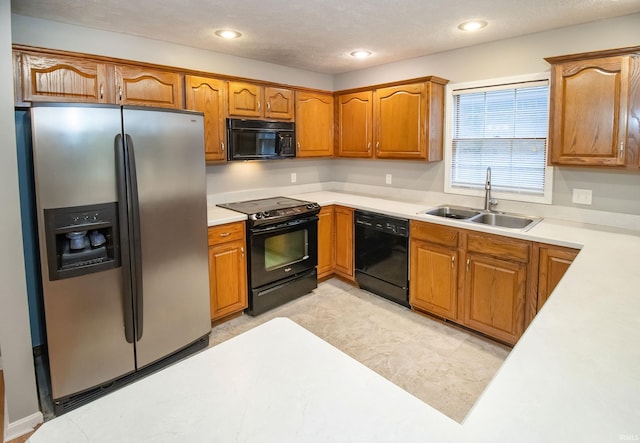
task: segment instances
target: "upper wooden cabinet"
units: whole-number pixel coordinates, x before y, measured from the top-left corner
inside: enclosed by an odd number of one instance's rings
[[[639,56],[632,53],[640,53],[640,47],[618,51],[607,51],[549,58],[545,59],[552,64],[550,120],[550,163],[558,165],[611,166],[619,167],[627,165],[638,168],[638,145],[640,141],[640,69]]]
[[[24,53],[18,55],[16,61],[19,65],[20,80],[16,92],[21,92],[22,100],[26,102],[45,102],[49,101],[66,102],[111,103],[114,99],[114,86],[110,71],[105,63],[68,57],[53,57]]]
[[[44,55],[23,52],[17,59],[21,66],[19,79],[22,102],[76,102],[125,104],[177,108],[182,108],[183,104],[182,84],[180,74],[134,66],[120,65],[76,57]]]
[[[226,160],[226,152],[225,148],[226,132],[225,124],[226,118],[226,86],[224,80],[196,76],[186,75],[185,83],[186,108],[192,110],[203,112],[204,116],[204,125],[205,157],[206,161],[221,161]]]
[[[294,95],[291,89],[264,86],[251,83],[230,81],[228,84],[228,114],[232,116],[275,119],[284,120],[292,120],[294,115]]]
[[[137,105],[172,108],[179,109],[183,108],[183,91],[181,78],[180,74],[133,66],[119,65],[115,66],[116,96],[116,103],[126,105]]]
[[[437,161],[442,159],[443,146],[444,108],[444,87],[446,80],[431,77],[422,81],[376,88],[369,91],[341,92],[337,94],[337,128],[338,134],[337,155],[345,157],[368,157],[402,159],[425,159],[429,161]]]
[[[354,93],[338,95],[336,116],[337,120],[337,155],[343,157],[360,157],[369,158],[373,155],[371,147],[373,141],[372,114],[372,105],[373,95],[372,91],[366,91]]]
[[[332,95],[312,92],[297,91],[295,103],[297,154],[298,157],[312,157],[333,156],[333,122],[334,100]]]

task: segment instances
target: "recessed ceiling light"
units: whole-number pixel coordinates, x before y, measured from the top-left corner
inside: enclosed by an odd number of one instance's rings
[[[233,39],[237,38],[241,36],[241,33],[236,31],[230,30],[218,30],[214,33],[218,36],[225,39]]]
[[[356,58],[366,58],[372,55],[372,52],[367,50],[358,50],[351,52],[350,55]]]
[[[462,23],[458,25],[458,29],[465,31],[475,31],[483,28],[487,26],[487,22],[483,20],[470,20]]]

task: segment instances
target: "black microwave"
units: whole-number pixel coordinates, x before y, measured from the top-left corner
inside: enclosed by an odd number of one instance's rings
[[[295,146],[295,123],[227,118],[227,160],[264,160],[288,158],[295,157],[296,151]]]

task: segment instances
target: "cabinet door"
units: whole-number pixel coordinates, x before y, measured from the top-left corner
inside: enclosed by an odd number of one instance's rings
[[[510,344],[514,344],[524,331],[524,314],[527,266],[523,263],[517,263],[475,254],[468,254],[466,262],[466,272],[464,280],[464,316],[463,323],[473,329]]]
[[[225,110],[226,106],[225,93],[225,83],[221,80],[187,75],[185,77],[186,109],[204,112],[204,119],[205,159],[208,161],[215,161],[226,160],[225,143],[226,138],[225,125]]]
[[[427,151],[427,143],[426,128],[428,107],[425,87],[424,83],[406,85],[377,89],[374,94],[374,128],[375,134],[374,141],[377,158],[386,158],[425,159]]]
[[[353,280],[354,274],[353,234],[353,210],[345,207],[336,206],[334,219],[335,223],[335,265],[334,269],[336,273],[348,279]]]
[[[258,85],[241,82],[228,82],[228,114],[231,116],[258,117],[262,117],[262,88]]]
[[[132,66],[121,65],[115,67],[116,89],[116,99],[118,103],[126,105],[135,105],[161,107],[182,109],[183,103],[182,83],[180,74],[175,73]]]
[[[366,91],[364,92],[346,94],[338,96],[337,112],[338,148],[338,155],[344,157],[372,157],[372,91]]]
[[[264,87],[264,97],[266,104],[264,111],[264,116],[271,119],[292,120],[294,116],[294,96],[293,91],[289,89],[270,87]]]
[[[246,270],[245,248],[244,241],[233,241],[228,243],[217,244],[209,247],[210,290],[211,310],[211,319],[215,320],[245,309],[248,305]]]
[[[66,57],[51,57],[22,53],[21,58],[21,83],[22,99],[26,102],[72,102],[105,103],[113,102],[112,82],[108,77],[108,70],[106,64],[93,61]]]
[[[304,92],[296,92],[296,109],[295,109],[296,121],[297,157],[314,157],[329,156],[333,155],[333,113],[334,101],[332,95],[327,94]]]
[[[412,239],[410,249],[410,279],[409,300],[412,307],[432,313],[455,321],[457,317],[457,251],[441,247],[425,242]]]
[[[569,62],[553,65],[552,70],[550,141],[551,162],[555,164],[568,165],[585,165],[616,166],[625,164],[625,150],[627,126],[630,56],[618,56],[604,58]]]
[[[569,249],[561,248],[541,247],[540,249],[537,309],[538,311],[542,307],[577,255],[578,251]]]
[[[317,267],[318,279],[320,279],[330,275],[333,273],[333,257],[335,241],[334,232],[334,206],[327,206],[322,208],[318,216],[318,263]]]

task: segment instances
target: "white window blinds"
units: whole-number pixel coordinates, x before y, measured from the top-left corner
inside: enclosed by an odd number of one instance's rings
[[[548,80],[521,83],[479,88],[452,90],[453,104],[450,187],[477,188],[484,187],[487,166],[492,168],[492,188],[497,191],[521,194],[544,195],[548,124]]]

